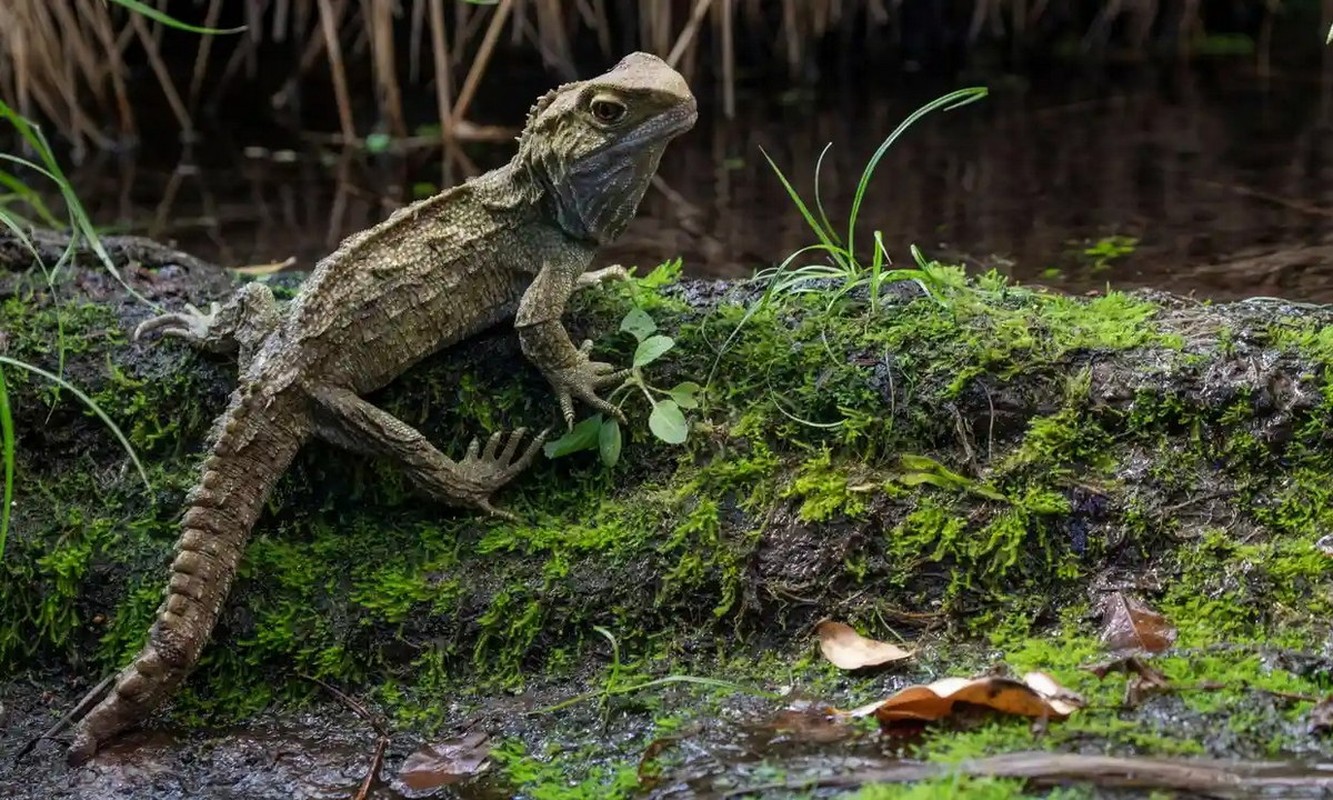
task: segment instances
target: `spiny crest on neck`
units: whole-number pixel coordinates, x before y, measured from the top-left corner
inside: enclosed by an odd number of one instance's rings
[[[536,122],[540,116],[555,100],[562,92],[579,85],[579,81],[559,85],[542,95],[531,107],[526,117],[524,126],[516,140],[521,148],[532,136],[536,127]]]

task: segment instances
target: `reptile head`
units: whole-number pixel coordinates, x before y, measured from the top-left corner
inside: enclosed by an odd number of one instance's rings
[[[572,237],[605,243],[617,237],[633,218],[670,140],[691,128],[697,117],[696,101],[682,76],[658,57],[638,51],[627,56],[605,74],[589,80],[562,85],[544,96],[532,109],[520,140],[519,159],[546,191],[561,226]]]

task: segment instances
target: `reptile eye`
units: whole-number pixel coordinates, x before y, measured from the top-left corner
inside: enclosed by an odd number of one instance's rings
[[[616,100],[603,97],[593,98],[590,109],[594,117],[600,122],[607,124],[613,124],[620,121],[626,113],[625,105]]]

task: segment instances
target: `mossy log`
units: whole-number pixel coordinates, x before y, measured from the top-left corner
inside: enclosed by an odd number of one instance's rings
[[[495,682],[574,667],[600,639],[594,625],[614,632],[622,646],[684,658],[744,648],[802,648],[821,616],[895,629],[912,641],[1072,626],[1092,640],[1095,587],[1130,586],[1179,625],[1181,646],[1264,638],[1316,651],[1333,621],[1333,561],[1318,544],[1333,528],[1333,313],[1269,300],[1216,305],[1149,292],[1070,297],[936,267],[927,293],[908,281],[872,299],[861,287],[832,303],[828,292],[778,297],[756,311],[762,286],[676,279],[671,269],[584,294],[568,315],[574,337],[591,336],[607,360],[628,362],[636,342],[617,327],[630,308],[644,309],[677,346],[644,372],[658,388],[690,380],[707,386],[686,443],[668,446],[650,435],[642,393],[629,395],[623,456],[609,469],[590,451],[542,461],[497,499],[522,519],[508,524],[437,506],[414,495],[392,465],[365,461],[318,443],[305,449],[261,519],[211,645],[176,709],[230,717],[316,691],[300,674],[375,693],[404,723],[438,721],[440,688],[461,675]],[[173,341],[130,344],[126,333],[152,311],[94,264],[74,264],[50,285],[39,273],[0,271],[0,353],[62,375],[100,405],[133,445],[147,472],[148,488],[112,434],[72,393],[11,365],[3,369],[18,442],[12,527],[0,567],[0,670],[97,679],[137,650],[160,598],[178,515],[208,428],[234,384],[234,366]],[[555,422],[551,392],[501,328],[430,359],[373,398],[454,454],[486,432]],[[218,298],[220,279],[191,270],[123,264],[122,275],[145,298],[171,307]]]

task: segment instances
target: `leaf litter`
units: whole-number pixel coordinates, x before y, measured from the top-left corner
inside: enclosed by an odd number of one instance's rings
[[[1165,617],[1134,597],[1118,590],[1104,596],[1101,603],[1102,625],[1100,640],[1112,653],[1133,652],[1159,653],[1169,649],[1176,640],[1177,631]]]
[[[422,746],[406,758],[397,777],[406,786],[419,792],[457,783],[477,775],[489,768],[491,743],[489,735],[482,730],[475,730],[461,736]]]
[[[826,619],[814,626],[821,652],[826,659],[840,669],[855,670],[882,666],[911,657],[914,653],[894,645],[865,637],[846,624]]]

